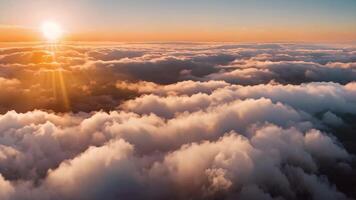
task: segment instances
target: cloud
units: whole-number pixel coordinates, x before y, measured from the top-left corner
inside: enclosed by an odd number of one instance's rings
[[[88,112],[103,109],[107,111],[114,109],[125,100],[135,98],[143,89],[123,87],[118,85],[123,82],[130,84],[135,83],[146,83],[146,91],[149,84],[172,84],[167,90],[173,90],[179,93],[180,87],[189,87],[189,81],[201,82],[202,86],[208,81],[217,86],[205,86],[209,87],[216,87],[224,81],[229,83],[243,85],[251,85],[272,83],[293,84],[299,84],[308,82],[323,81],[346,84],[356,79],[356,73],[353,67],[355,51],[352,47],[340,47],[317,45],[274,44],[227,45],[213,44],[182,44],[178,45],[166,44],[155,44],[85,45],[60,45],[54,50],[40,44],[28,45],[30,46],[8,47],[0,49],[0,78],[20,81],[15,95],[9,92],[1,96],[8,97],[2,100],[0,112],[4,113],[8,110],[16,110],[22,112],[31,111],[37,108],[62,112],[71,111],[78,112],[83,111]],[[192,88],[191,94],[198,92]],[[63,101],[70,102],[64,106]],[[11,102],[15,99],[22,102]],[[211,91],[215,88],[205,89]],[[210,80],[216,80],[215,84]]]
[[[90,44],[60,45],[53,51],[40,44],[29,47],[9,47],[0,49],[0,199],[10,200],[91,199],[315,199],[344,199],[356,197],[352,181],[355,176],[355,146],[356,93],[355,48],[345,46],[286,44],[184,44]]]
[[[272,80],[284,84],[299,84],[309,82],[335,82],[344,84],[356,80],[356,71],[351,68],[346,68],[338,67],[340,68],[330,67],[313,62],[297,61],[279,61],[275,62],[267,61],[249,61],[239,61],[238,64],[223,68],[219,73],[215,73],[208,75],[207,80],[224,80],[233,83],[245,85],[267,83]]]
[[[344,86],[339,84],[331,83],[313,83],[297,85],[264,84],[252,86],[240,86],[232,85],[222,82],[209,81],[204,83],[187,81],[176,84],[163,86],[152,84],[149,86],[144,83],[125,85],[132,88],[137,87],[139,91],[145,95],[125,102],[121,106],[123,109],[143,114],[153,113],[167,117],[172,116],[177,113],[182,112],[190,112],[205,109],[210,106],[215,105],[220,105],[233,102],[237,99],[257,99],[264,98],[269,99],[276,103],[280,102],[292,107],[297,110],[314,115],[318,113],[327,111],[327,110],[342,114],[348,113],[355,114],[356,112],[355,102],[356,94],[353,88],[354,83],[350,83]],[[214,90],[207,89],[214,85]],[[196,93],[191,92],[196,90]]]
[[[127,195],[139,199],[144,198],[135,192],[140,189],[153,197],[164,198],[173,198],[182,194],[181,198],[211,198],[219,196],[242,195],[238,192],[252,183],[264,189],[267,195],[277,188],[277,194],[286,198],[296,198],[299,194],[289,186],[293,180],[289,180],[286,173],[280,166],[287,165],[297,166],[307,173],[317,173],[321,162],[335,163],[348,163],[351,157],[334,139],[304,123],[302,114],[279,103],[274,104],[265,98],[256,100],[247,100],[212,106],[204,112],[200,111],[178,115],[171,119],[160,118],[154,115],[139,115],[128,112],[97,113],[89,115],[84,114],[60,116],[41,111],[19,114],[12,112],[2,116],[1,141],[6,142],[1,150],[3,157],[1,161],[2,173],[6,180],[25,180],[31,185],[32,180],[44,180],[40,186],[15,185],[15,197],[22,199],[40,197],[34,196],[26,197],[21,195],[23,191],[35,195],[42,193],[52,196],[67,199],[96,199],[105,196],[108,200]],[[315,178],[327,187],[332,187],[318,177]],[[275,176],[275,181],[269,182],[271,173]],[[166,194],[157,188],[165,188]],[[312,190],[307,193],[311,195],[316,191]],[[192,177],[198,182],[191,182]],[[9,167],[13,171],[6,171]]]
[[[156,84],[152,82],[148,82],[142,81],[134,83],[123,81],[117,81],[116,88],[136,91],[142,94],[149,94],[168,95],[166,94],[175,95],[191,95],[199,93],[210,93],[217,89],[225,87],[231,85],[223,81],[211,81],[205,82],[186,80],[188,81],[182,81],[174,84],[164,85]]]
[[[329,111],[324,114],[322,119],[324,122],[333,126],[339,126],[343,125],[343,120],[341,118]]]
[[[119,50],[118,50],[114,48],[112,49],[108,49],[104,48],[106,49],[92,50],[86,53],[92,60],[101,60],[106,61],[115,60],[119,60],[123,58],[131,58],[140,57],[144,55],[144,53],[140,51]]]
[[[0,173],[0,185],[1,189],[0,194],[0,198],[5,200],[10,199],[10,197],[15,191],[10,182],[6,181],[1,175]]]
[[[307,171],[314,173],[318,171],[319,153],[328,148],[335,150],[330,154],[325,153],[323,159],[330,158],[335,163],[337,159],[346,161],[350,155],[338,146],[327,136],[310,129],[305,135],[294,128],[283,129],[274,125],[265,125],[256,129],[248,137],[232,132],[226,134],[216,141],[204,141],[197,143],[188,143],[173,151],[162,154],[135,154],[135,147],[121,139],[112,140],[99,147],[90,147],[82,153],[71,159],[65,160],[55,169],[50,169],[42,184],[36,187],[21,183],[17,183],[14,187],[10,187],[8,194],[13,195],[20,199],[42,198],[46,196],[67,199],[96,199],[101,198],[112,199],[128,197],[136,199],[148,198],[207,198],[232,197],[238,195],[245,195],[246,189],[253,185],[260,188],[264,188],[265,195],[273,193],[278,196],[291,199],[297,198],[300,192],[293,189],[296,180],[293,176],[303,176],[310,177],[311,183],[307,182],[297,183],[298,187],[306,188],[306,194],[311,196],[318,195],[320,188],[328,191],[330,195],[345,198],[345,196],[323,179],[313,174],[308,176]],[[293,165],[297,172],[282,168],[283,165]],[[315,136],[328,138],[320,143],[314,140]],[[144,193],[137,193],[138,189]],[[26,197],[25,193],[31,195]],[[269,178],[273,175],[274,179]]]
[[[139,183],[139,169],[135,169],[136,167],[134,161],[129,160],[132,155],[133,147],[129,144],[121,140],[118,140],[101,147],[92,147],[79,156],[67,162],[63,162],[56,170],[50,171],[45,183],[48,188],[60,188],[54,192],[55,196],[66,199],[96,199],[100,198],[111,199],[123,198],[135,195],[140,186]],[[86,171],[82,169],[86,167]],[[115,184],[115,187],[110,186]]]

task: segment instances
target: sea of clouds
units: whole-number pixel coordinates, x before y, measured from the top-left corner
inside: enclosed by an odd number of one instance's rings
[[[81,44],[65,44],[55,47],[42,44],[24,44],[20,46],[1,46],[0,54],[0,200],[68,200],[167,199],[277,199],[308,199],[323,200],[356,198],[356,49],[353,45],[284,44],[153,43],[119,44]]]

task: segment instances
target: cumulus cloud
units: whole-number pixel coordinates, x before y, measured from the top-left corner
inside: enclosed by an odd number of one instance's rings
[[[10,200],[89,199],[268,199],[347,199],[356,197],[353,181],[355,177],[355,147],[356,93],[355,48],[348,46],[285,44],[183,44],[87,44],[61,45],[54,50],[42,45],[33,45],[29,47],[0,48],[0,199]]]
[[[252,86],[242,86],[232,85],[221,82],[211,81],[202,83],[200,82],[184,81],[177,84],[162,86],[151,83],[151,87],[141,83],[125,86],[130,88],[139,87],[139,91],[143,96],[127,101],[121,105],[121,108],[143,114],[155,113],[157,115],[172,116],[176,113],[204,109],[212,105],[220,105],[233,102],[239,99],[245,100],[250,99],[255,99],[266,98],[276,103],[280,102],[292,107],[296,110],[304,112],[313,115],[327,111],[333,111],[342,114],[348,113],[355,114],[356,110],[355,104],[356,94],[353,88],[354,83],[350,83],[346,85],[342,85],[333,83],[314,83],[295,85],[264,84]],[[200,92],[192,93],[197,88],[201,88]],[[214,90],[207,89],[214,84]],[[332,114],[325,113],[327,116]]]
[[[5,200],[10,199],[10,196],[14,193],[14,189],[11,184],[11,183],[5,180],[1,174],[0,175],[0,187],[1,189],[0,194],[0,198]]]
[[[236,63],[232,63],[228,68],[224,67],[221,69],[219,73],[213,73],[207,76],[207,80],[224,80],[233,83],[246,85],[255,84],[267,83],[272,80],[284,84],[299,84],[309,82],[315,82],[330,81],[344,84],[355,80],[356,72],[354,68],[341,68],[330,67],[313,62],[297,61],[253,61],[249,60],[243,61],[240,60]]]
[[[226,133],[215,141],[207,141],[203,140],[198,143],[187,143],[178,148],[160,153],[139,153],[141,147],[135,145],[135,141],[131,141],[132,145],[122,139],[111,139],[99,147],[89,146],[84,152],[64,161],[55,169],[48,169],[48,174],[40,185],[36,187],[23,183],[19,183],[14,187],[5,181],[4,183],[9,188],[6,194],[23,199],[44,198],[37,196],[43,193],[47,196],[63,199],[97,199],[101,198],[112,199],[128,197],[138,199],[146,197],[155,198],[199,198],[229,198],[238,195],[244,195],[247,186],[254,185],[259,188],[264,188],[265,195],[274,193],[274,196],[282,198],[295,199],[302,194],[292,188],[297,180],[292,176],[303,176],[310,177],[309,173],[314,173],[318,171],[318,166],[325,158],[334,163],[348,160],[350,155],[324,134],[312,129],[305,133],[300,132],[295,128],[284,129],[273,124],[268,124],[256,127],[248,136],[243,136],[235,132]],[[311,183],[297,183],[298,186],[306,188],[307,195],[312,197],[320,192],[320,187],[334,196],[345,198],[337,189],[322,178],[312,174],[310,179]],[[284,169],[284,165],[296,167],[298,173]],[[144,193],[137,193],[138,189]],[[30,194],[27,198],[24,194]],[[313,183],[313,187],[308,186]]]
[[[139,90],[152,91],[152,82],[156,84],[178,84],[164,89],[178,91],[172,87],[188,87],[189,83],[180,84],[181,81],[204,81],[216,80],[215,86],[206,86],[213,89],[224,81],[232,84],[251,85],[272,83],[299,84],[307,82],[324,81],[344,84],[356,80],[356,73],[354,68],[355,50],[351,47],[345,47],[314,45],[278,44],[225,45],[213,44],[141,44],[101,45],[59,45],[55,49],[38,44],[27,47],[12,47],[2,48],[0,52],[0,78],[19,81],[16,94],[8,90],[1,98],[2,113],[12,109],[22,112],[30,111],[37,108],[62,112],[71,111],[94,111],[102,109],[108,111],[113,109],[122,102],[137,96],[137,88],[127,87],[119,84],[125,83],[140,83]],[[10,102],[15,99],[21,99],[21,102]],[[64,98],[68,103],[63,105]],[[190,94],[198,92],[192,90]],[[146,87],[141,88],[144,82]],[[23,103],[29,101],[32,103]]]

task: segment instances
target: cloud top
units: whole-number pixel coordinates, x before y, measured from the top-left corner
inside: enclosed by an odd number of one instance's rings
[[[97,45],[63,45],[54,52],[42,46],[0,48],[0,55],[0,188],[0,199],[10,200],[84,199],[88,200],[107,199],[339,199],[356,198],[353,182],[355,175],[355,153],[356,87],[355,48],[351,46],[341,46],[286,44],[138,44]]]

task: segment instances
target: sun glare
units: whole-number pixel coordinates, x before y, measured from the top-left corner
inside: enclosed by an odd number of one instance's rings
[[[47,21],[43,23],[41,28],[43,35],[47,40],[52,42],[57,41],[59,40],[63,33],[63,31],[61,27],[56,23],[51,21]]]

